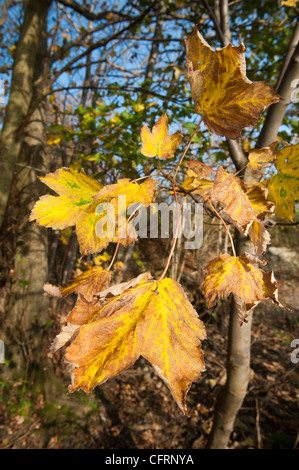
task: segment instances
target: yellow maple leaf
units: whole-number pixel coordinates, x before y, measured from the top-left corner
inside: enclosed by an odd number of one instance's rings
[[[283,6],[293,7],[295,8],[298,1],[299,0],[281,0],[280,5]]]
[[[91,301],[94,295],[102,290],[109,285],[111,278],[110,272],[104,269],[99,266],[94,266],[83,273],[74,279],[65,287],[61,288],[61,292],[62,296],[68,295],[74,292],[82,294],[87,300]]]
[[[270,214],[274,213],[275,205],[274,203],[268,200],[268,192],[267,188],[264,188],[258,185],[255,185],[248,189],[247,196],[252,206],[255,216],[260,220],[264,220],[266,216],[270,215]]]
[[[104,187],[97,181],[84,173],[74,169],[62,168],[54,173],[51,173],[40,179],[58,194],[58,196],[47,195],[41,197],[32,210],[29,220],[36,220],[37,224],[56,229],[62,229],[75,225],[81,253],[84,254],[100,252],[107,246],[110,241],[117,242],[119,238],[121,243],[126,246],[136,240],[136,233],[130,225],[127,230],[125,212],[132,203],[140,203],[147,206],[153,201],[157,182],[153,180],[148,180],[140,184],[134,183],[129,183],[129,180],[121,180],[115,185]],[[115,210],[114,215],[116,220],[104,231],[104,226],[98,225],[105,211],[100,209],[107,203],[111,204]],[[123,195],[122,204],[118,205],[118,195]]]
[[[277,155],[279,151],[278,142],[274,142],[268,146],[261,149],[256,149],[250,152],[248,157],[249,161],[247,168],[253,171],[260,171],[263,167],[267,166],[272,162],[273,162]]]
[[[209,179],[211,172],[205,167],[197,163],[190,161],[192,162],[186,162],[187,168],[188,168],[187,173],[187,177],[181,185],[187,190],[192,190],[192,194],[198,194],[204,198],[210,194],[210,190],[213,186],[213,181]]]
[[[187,73],[191,88],[191,92],[195,107],[195,111],[203,115],[203,120],[208,130],[226,138],[236,139],[244,127],[252,126],[256,124],[265,108],[273,103],[278,102],[280,98],[269,84],[262,82],[252,82],[246,77],[245,48],[243,44],[236,47],[230,44],[222,49],[213,50],[200,34],[196,27],[193,32],[186,40],[187,58]]]
[[[82,211],[93,202],[92,195],[96,194],[102,187],[97,181],[81,172],[75,170],[64,168],[40,178],[40,180],[46,184],[57,193],[59,197],[47,195],[40,198],[35,205],[31,213],[29,221],[37,219],[37,224],[57,229],[62,229],[76,224],[77,219]]]
[[[293,146],[289,145],[281,149],[276,159],[275,164],[277,170],[277,174],[271,177],[268,182],[268,188],[269,192],[268,199],[276,204],[275,213],[282,218],[293,220],[295,205],[295,201],[298,197],[299,189],[299,143]]]
[[[262,256],[266,251],[267,245],[269,245],[271,240],[270,234],[267,230],[264,225],[261,221],[264,221],[266,217],[273,213],[275,208],[275,204],[269,201],[267,198],[268,191],[267,188],[263,188],[258,185],[256,185],[247,190],[247,195],[249,200],[252,206],[256,218],[250,226],[248,232],[248,234],[255,248],[256,256]]]
[[[115,184],[107,185],[100,190],[93,198],[96,201],[101,200],[110,201],[115,207],[118,203],[118,196],[125,196],[126,200],[126,206],[127,208],[134,204],[138,203],[142,203],[147,208],[153,201],[153,195],[155,192],[157,181],[152,179],[148,179],[141,184],[133,183],[128,179],[121,179]]]
[[[212,201],[222,203],[224,206],[224,210],[230,217],[234,224],[243,235],[247,235],[249,227],[256,218],[254,210],[250,201],[246,193],[247,190],[244,182],[232,174],[225,171],[221,164],[217,170],[213,187],[210,192]]]
[[[81,326],[80,331],[76,338],[66,350],[65,355],[66,360],[75,365],[72,375],[72,385],[68,388],[72,391],[81,389],[87,392],[91,392],[95,386],[102,384],[108,379],[117,375],[125,369],[134,364],[141,355],[151,363],[158,374],[166,383],[176,401],[182,410],[186,411],[186,395],[192,383],[197,380],[205,369],[201,347],[201,340],[206,338],[205,328],[186,296],[182,288],[176,281],[169,279],[163,279],[159,281],[151,280],[144,280],[114,297],[107,303],[99,309],[93,320]]]
[[[266,272],[250,263],[266,264],[262,262],[248,253],[246,253],[238,257],[235,257],[228,254],[224,254],[212,260],[205,268],[207,275],[203,284],[203,292],[209,308],[215,305],[215,301],[218,294],[220,299],[224,299],[231,293],[241,299],[246,308],[247,313],[261,301],[269,299],[275,304],[285,309],[278,299],[278,290],[276,281],[272,272]]]
[[[56,135],[51,135],[47,141],[48,144],[50,145],[54,145],[58,144],[61,140],[61,137]]]
[[[180,131],[176,132],[169,137],[169,132],[168,119],[166,114],[163,114],[159,119],[154,125],[151,132],[146,124],[143,125],[141,132],[141,141],[142,145],[141,152],[144,156],[151,157],[157,156],[161,159],[165,159],[173,157],[176,150],[179,146],[181,142],[182,138]]]

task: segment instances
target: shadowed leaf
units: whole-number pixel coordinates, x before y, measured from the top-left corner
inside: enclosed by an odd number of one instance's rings
[[[95,266],[84,272],[73,280],[68,286],[61,288],[62,297],[68,295],[74,292],[82,294],[88,301],[91,301],[96,293],[102,290],[110,284],[111,276],[110,272],[98,266]]]
[[[224,210],[230,217],[232,221],[242,234],[247,234],[250,226],[255,218],[255,214],[251,203],[246,193],[246,186],[240,179],[231,174],[226,172],[220,164],[217,170],[214,182],[214,186],[211,190],[211,197],[212,201],[222,203],[224,206]]]
[[[187,60],[187,74],[195,107],[195,111],[203,115],[203,120],[208,130],[226,138],[236,139],[244,127],[252,126],[256,124],[265,108],[273,103],[278,102],[280,99],[271,86],[263,82],[252,82],[246,77],[245,48],[242,43],[237,47],[230,45],[214,51],[195,28],[193,32],[186,40]]]

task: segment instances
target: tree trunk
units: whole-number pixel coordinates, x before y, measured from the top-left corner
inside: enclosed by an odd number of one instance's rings
[[[237,308],[233,298],[232,300],[229,322],[228,349],[227,368],[227,378],[226,383],[217,398],[213,423],[212,430],[209,436],[207,447],[211,449],[226,449],[229,438],[233,430],[235,419],[246,395],[250,374],[251,327],[252,319],[252,313],[248,317],[248,322],[240,326]],[[237,232],[236,250],[239,256],[245,252],[252,252],[252,244],[246,240],[240,240],[239,232]]]
[[[276,140],[279,128],[291,99],[291,95],[294,90],[291,83],[299,77],[299,35],[298,33],[296,47],[292,55],[287,68],[280,80],[280,85],[277,92],[284,99],[279,102],[271,106],[268,110],[265,121],[257,142],[256,148],[261,148],[272,143]],[[294,45],[292,41],[292,47]]]
[[[246,396],[250,375],[251,330],[252,318],[252,312],[248,318],[248,323],[244,323],[240,328],[238,316],[237,306],[232,298],[229,325],[227,375],[226,383],[217,398],[212,429],[208,439],[207,447],[213,449],[222,449],[227,447],[237,414]],[[271,106],[268,110],[264,124],[255,148],[260,148],[270,144],[277,138],[278,130],[290,100],[290,96],[292,92],[291,83],[298,72],[298,36],[295,32],[289,46],[293,51],[289,63],[280,79],[279,93],[286,99]],[[244,174],[244,181],[246,181],[246,172],[239,171],[247,164],[247,159],[237,141],[228,140],[228,150],[237,170]],[[241,238],[239,232],[236,232],[236,253],[238,257],[245,252],[255,254],[252,243],[247,239]],[[229,38],[227,0],[223,0],[219,14],[222,24],[226,25],[225,46]],[[294,37],[297,37],[297,43],[294,43]]]
[[[10,93],[5,115],[0,142],[0,227],[1,227],[5,213],[12,183],[15,165],[18,159],[22,143],[22,139],[17,136],[17,132],[28,112],[32,97],[34,72],[37,52],[41,35],[41,28],[40,19],[44,12],[49,6],[52,0],[25,0],[24,5],[25,10],[23,23],[21,27],[20,34],[15,53],[12,74]]]
[[[49,302],[48,298],[43,295],[43,286],[47,279],[48,266],[47,261],[47,230],[27,220],[34,204],[44,191],[43,185],[38,179],[45,171],[48,163],[45,148],[45,106],[42,102],[33,113],[23,132],[21,145],[13,181],[11,203],[10,208],[16,217],[16,241],[13,279],[8,310],[4,323],[5,354],[9,364],[3,369],[3,375],[6,380],[16,378],[26,380],[30,377],[37,384],[36,373],[45,372],[46,368],[45,340],[47,329]],[[28,87],[31,91],[31,99],[35,100],[42,91],[44,80],[48,75],[46,66],[47,42],[47,14],[51,1],[46,0],[38,2],[27,2],[27,8],[25,14],[24,25],[30,13],[34,9],[34,27],[31,33],[31,42],[22,44],[22,38],[26,37],[25,31],[21,34],[18,48],[22,49],[25,58],[29,56],[32,49],[32,44],[38,44],[35,54],[35,61],[30,60],[24,65],[26,74],[30,75],[32,83]],[[10,162],[4,163],[11,168],[13,163],[13,159],[17,158],[16,149],[9,148],[5,159],[12,158]],[[17,101],[15,111],[23,104]],[[33,8],[33,4],[39,4],[39,10]],[[25,97],[27,101],[29,94],[29,90]],[[12,82],[12,89],[16,88]],[[30,29],[31,23],[26,27]],[[26,29],[23,24],[22,31]],[[13,125],[9,127],[15,129]]]

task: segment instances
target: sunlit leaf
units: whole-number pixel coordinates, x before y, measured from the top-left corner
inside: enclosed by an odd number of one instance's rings
[[[276,157],[278,153],[279,148],[277,142],[274,142],[268,146],[261,149],[256,149],[250,152],[248,158],[249,162],[247,167],[253,171],[259,171],[267,166],[272,162],[273,162]]]
[[[187,190],[192,190],[192,194],[198,194],[204,198],[211,193],[209,192],[213,186],[213,181],[209,177],[211,176],[211,172],[204,166],[194,162],[186,162],[187,168],[187,177],[181,185]]]
[[[204,327],[181,287],[176,281],[169,279],[164,279],[159,281],[149,280],[143,280],[137,285],[126,290],[121,294],[114,297],[95,314],[97,319],[81,326],[80,331],[74,342],[67,348],[65,356],[67,361],[73,364],[72,383],[70,391],[82,389],[87,392],[91,392],[95,386],[99,385],[134,364],[140,355],[147,359],[167,385],[181,409],[186,410],[185,397],[192,383],[197,380],[205,369],[201,347],[201,340],[207,338]]]
[[[296,7],[296,5],[298,2],[298,0],[281,0],[280,4],[281,6]]]
[[[295,205],[295,200],[298,199],[299,189],[299,143],[293,146],[285,146],[279,153],[275,163],[277,171],[277,174],[273,176],[269,179],[268,186],[269,192],[268,199],[276,204],[275,213],[282,218],[293,220]]]
[[[212,260],[205,268],[207,275],[203,284],[203,292],[209,308],[214,307],[217,295],[220,299],[224,299],[231,293],[237,296],[245,303],[247,313],[261,301],[269,299],[276,305],[284,308],[278,299],[278,290],[276,281],[272,272],[266,272],[251,263],[266,264],[251,255],[246,253],[238,257],[235,257],[228,254],[224,254]]]
[[[245,48],[242,43],[237,47],[230,45],[214,51],[195,28],[194,32],[186,39],[187,59],[187,74],[195,107],[195,111],[203,115],[203,120],[208,130],[226,138],[236,139],[244,127],[253,126],[257,123],[266,107],[281,100],[269,84],[262,82],[252,82],[246,77]]]
[[[181,143],[182,137],[180,130],[170,136],[169,135],[168,117],[164,113],[154,125],[151,132],[146,124],[143,125],[141,132],[141,141],[142,145],[141,152],[144,156],[151,157],[157,156],[161,159],[173,158],[175,152]]]
[[[89,269],[71,281],[71,282],[68,286],[61,288],[62,297],[68,295],[74,292],[82,294],[87,300],[91,301],[96,293],[99,292],[109,285],[111,278],[110,272],[98,266],[96,266]]]
[[[124,247],[136,240],[136,233],[132,226],[127,224],[126,211],[133,204],[142,204],[147,207],[154,199],[157,182],[151,179],[140,184],[132,183],[127,179],[119,180],[117,184],[104,187],[94,179],[82,172],[72,169],[62,168],[56,172],[47,175],[40,179],[58,194],[58,197],[49,195],[42,196],[33,209],[30,216],[30,220],[36,220],[37,224],[58,229],[63,229],[70,226],[75,225],[81,253],[84,254],[100,252],[107,246],[110,241],[116,242],[120,240]],[[110,214],[107,207],[107,203],[113,209]],[[118,196],[122,196],[121,203]]]

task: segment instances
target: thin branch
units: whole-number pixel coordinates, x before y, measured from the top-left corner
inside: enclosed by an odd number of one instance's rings
[[[172,188],[173,188],[176,205],[177,212],[177,216],[175,233],[173,239],[172,244],[168,258],[164,269],[161,275],[158,280],[159,282],[164,277],[166,273],[170,263],[175,247],[178,235],[178,232],[180,220],[180,213],[178,201],[176,192],[174,184],[172,184]]]
[[[229,228],[226,223],[222,217],[213,205],[210,200],[208,196],[207,199],[211,207],[216,214],[217,215],[224,225],[230,239],[232,249],[234,257],[236,257],[236,253],[232,237],[230,233]]]
[[[279,88],[283,79],[285,73],[289,65],[291,59],[298,43],[299,41],[299,15],[297,18],[296,26],[294,29],[293,34],[291,40],[289,44],[288,50],[283,63],[277,82],[275,88],[276,92]]]
[[[191,136],[183,154],[177,166],[174,174],[173,181],[175,181],[177,174],[181,164],[182,164],[184,158],[191,144],[193,138],[197,132],[200,126],[200,125],[203,121],[203,117],[202,117],[195,129]]]
[[[93,44],[82,53],[75,57],[66,64],[63,68],[56,72],[52,78],[45,87],[45,91],[33,102],[27,115],[18,129],[16,135],[19,141],[20,136],[35,110],[47,95],[51,93],[52,86],[60,75],[67,71],[72,65],[83,58],[91,52],[99,47],[103,47],[113,40],[118,38],[119,36],[144,19],[151,10],[155,2],[154,0],[147,9],[142,12],[135,20],[125,27],[119,31],[106,38],[100,40]]]
[[[283,99],[277,103],[273,104],[268,109],[264,123],[257,141],[256,148],[262,148],[270,144],[276,140],[281,123],[288,107],[290,103],[291,95],[293,91],[292,82],[299,77],[299,33],[298,35],[296,47],[285,71],[284,72],[277,92]],[[295,47],[294,46],[292,37],[291,42],[291,48]]]
[[[207,0],[202,0],[202,2],[206,8],[210,17],[214,24],[217,34],[220,39],[222,46],[223,46],[225,42],[225,38],[220,25],[218,21],[218,19],[216,15],[210,6]]]
[[[106,10],[99,12],[95,13],[90,10],[84,6],[79,4],[74,0],[58,0],[59,3],[67,7],[71,8],[75,11],[89,20],[92,20],[97,21],[103,19],[105,19],[110,16],[113,15],[117,17],[128,19],[133,19],[130,16],[121,12],[112,10]]]

